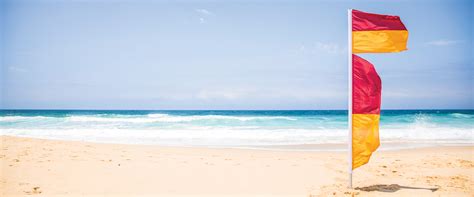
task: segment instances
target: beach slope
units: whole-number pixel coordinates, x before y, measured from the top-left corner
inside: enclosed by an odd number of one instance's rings
[[[43,196],[219,196],[388,196],[474,196],[474,146],[424,148],[376,152],[369,164],[355,170],[354,175],[354,190],[347,189],[347,156],[345,152],[315,151],[282,151],[172,147],[133,145],[105,144],[24,138],[1,136],[0,171],[0,196],[22,196],[26,195]]]

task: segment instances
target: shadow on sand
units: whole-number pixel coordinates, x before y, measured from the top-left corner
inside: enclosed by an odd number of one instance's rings
[[[365,187],[358,187],[354,189],[364,191],[372,192],[370,191],[389,192],[395,192],[401,189],[418,189],[429,190],[433,192],[437,191],[440,188],[431,188],[415,187],[405,186],[401,186],[397,184],[392,184],[388,185],[382,184],[376,184],[378,185],[373,185]]]

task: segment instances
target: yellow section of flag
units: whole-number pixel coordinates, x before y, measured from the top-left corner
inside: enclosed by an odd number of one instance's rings
[[[353,53],[377,53],[398,52],[402,51],[407,50],[408,31],[404,30],[376,30],[372,31],[352,31],[353,41]]]
[[[370,159],[371,155],[379,146],[379,123],[380,115],[376,114],[353,114],[352,119],[352,153],[353,157],[352,162],[352,169],[356,168],[367,163]]]

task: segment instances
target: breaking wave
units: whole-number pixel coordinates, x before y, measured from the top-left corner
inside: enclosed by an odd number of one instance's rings
[[[135,144],[149,144],[185,146],[232,146],[289,145],[339,143],[347,143],[347,117],[345,113],[322,113],[304,114],[298,111],[278,112],[269,111],[262,114],[252,113],[222,112],[218,114],[204,113],[199,114],[189,112],[171,113],[124,113],[96,112],[92,111],[85,114],[77,114],[58,112],[53,115],[47,113],[25,114],[5,114],[0,116],[0,134],[7,135],[54,139]],[[410,143],[474,143],[473,127],[474,123],[474,112],[440,113],[434,113],[393,112],[382,115],[380,129],[381,142]]]

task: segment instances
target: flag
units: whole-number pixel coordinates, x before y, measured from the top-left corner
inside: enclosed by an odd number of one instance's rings
[[[353,53],[377,53],[398,52],[407,50],[408,31],[398,16],[384,15],[367,13],[356,10],[352,10],[352,37],[353,45],[352,49]]]
[[[379,147],[379,125],[381,98],[381,80],[374,67],[370,62],[356,55],[352,55],[353,64],[352,85],[352,104],[353,102],[352,119],[352,170],[368,162],[372,153]]]
[[[352,152],[350,152],[352,160],[351,169],[354,169],[368,163],[372,153],[380,146],[379,135],[379,128],[381,97],[381,80],[374,67],[370,62],[354,54],[357,53],[375,53],[398,52],[407,50],[408,31],[398,16],[384,15],[367,13],[356,10],[351,10],[349,17],[351,21],[352,29],[349,33],[352,37],[352,74],[352,101],[352,125],[350,125],[352,132],[351,146]]]

